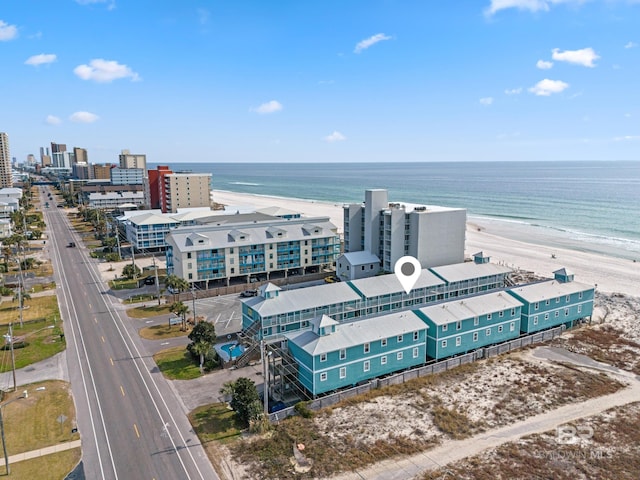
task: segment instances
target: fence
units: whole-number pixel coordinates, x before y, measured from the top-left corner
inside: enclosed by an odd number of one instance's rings
[[[551,340],[559,336],[567,329],[563,325],[549,330],[532,334],[504,343],[482,348],[469,353],[432,363],[413,369],[380,378],[376,378],[365,384],[324,396],[320,398],[310,401],[307,405],[309,409],[316,410],[333,405],[341,401],[370,391],[377,388],[381,388],[397,384],[401,384],[416,378],[439,373],[473,362],[479,359],[492,357],[533,344]],[[296,414],[295,407],[289,407],[269,415],[269,420],[273,423]]]

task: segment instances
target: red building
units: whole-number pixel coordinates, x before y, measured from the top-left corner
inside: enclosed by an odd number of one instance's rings
[[[167,166],[158,166],[156,170],[149,169],[148,172],[149,187],[150,193],[150,208],[155,209],[162,208],[164,212],[164,209],[162,204],[166,194],[165,189],[164,175],[173,173],[171,169]]]

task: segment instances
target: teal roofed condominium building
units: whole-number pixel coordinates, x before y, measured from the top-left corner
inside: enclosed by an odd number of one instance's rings
[[[427,326],[414,312],[406,311],[342,324],[325,315],[311,321],[311,329],[286,334],[288,349],[297,364],[299,383],[313,396],[348,386],[390,373],[423,364],[426,359],[426,340]]]
[[[455,355],[466,353],[488,345],[499,343],[516,338],[520,335],[520,323],[522,303],[506,292],[495,292],[453,301],[446,302],[426,307],[416,311],[417,315],[424,320],[429,327],[427,342],[427,357],[438,360]]]

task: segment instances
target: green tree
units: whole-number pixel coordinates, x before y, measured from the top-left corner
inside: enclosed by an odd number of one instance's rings
[[[186,332],[186,315],[189,309],[182,301],[178,301],[173,303],[170,307],[170,312],[174,313],[182,318],[182,324],[181,329]]]
[[[24,302],[31,299],[30,293],[26,293],[22,287],[20,287],[14,294],[14,295],[13,299],[19,301],[18,309],[22,309],[24,306]]]
[[[122,273],[124,277],[130,280],[137,276],[139,276],[141,272],[140,268],[136,266],[136,265],[132,263],[133,264],[128,264],[123,267],[123,271]]]
[[[179,277],[173,274],[166,276],[165,283],[166,287],[170,287],[175,292],[181,292],[189,289],[189,284],[186,280]],[[174,303],[176,300],[176,293],[173,293],[174,297]]]
[[[189,333],[188,337],[192,342],[187,347],[188,351],[193,354],[199,356],[201,373],[203,373],[205,359],[216,339],[215,329],[214,325],[206,321],[202,321],[194,326],[193,330]]]
[[[235,381],[225,383],[219,392],[224,395],[231,395],[230,407],[236,412],[238,419],[248,426],[257,414],[256,406],[260,404],[260,399],[254,382],[248,378],[242,377]]]
[[[35,258],[29,257],[30,258],[26,258],[20,262],[20,268],[23,270],[27,270],[35,268],[37,266],[37,262]]]

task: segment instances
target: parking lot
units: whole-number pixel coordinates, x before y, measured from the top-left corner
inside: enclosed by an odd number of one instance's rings
[[[214,324],[217,336],[221,336],[239,333],[242,329],[241,303],[240,298],[237,294],[229,295],[196,300],[195,310],[198,317],[203,316],[207,320]],[[185,301],[189,308],[193,309],[193,301]]]

